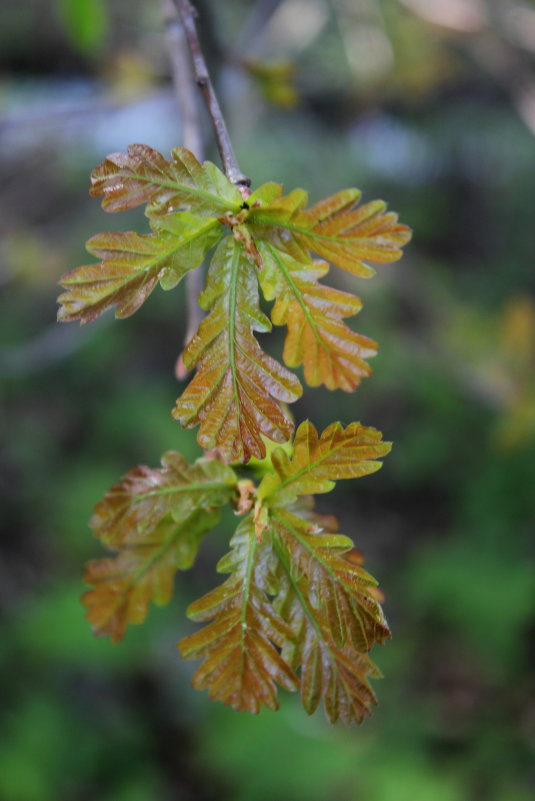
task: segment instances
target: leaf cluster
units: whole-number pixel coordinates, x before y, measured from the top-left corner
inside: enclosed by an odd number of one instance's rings
[[[140,307],[158,283],[166,290],[175,287],[188,272],[199,267],[208,252],[213,251],[204,289],[198,301],[207,314],[183,353],[184,366],[197,372],[177,402],[173,414],[187,429],[199,425],[198,442],[204,450],[216,449],[224,461],[246,462],[252,457],[265,458],[265,438],[280,444],[289,440],[294,426],[283,405],[295,401],[303,393],[300,381],[289,368],[304,367],[305,382],[351,392],[371,370],[365,360],[376,353],[376,342],[355,332],[343,321],[359,312],[362,302],[352,294],[328,287],[321,282],[333,264],[357,276],[368,277],[374,272],[367,262],[391,262],[397,260],[411,233],[380,200],[359,205],[360,191],[347,189],[307,208],[307,194],[299,188],[284,196],[281,184],[266,183],[246,199],[215,165],[206,161],[202,166],[188,149],[176,148],[170,161],[146,145],[132,145],[126,154],[111,154],[92,174],[91,195],[101,197],[104,210],[115,212],[144,204],[151,228],[149,235],[132,232],[98,234],[89,240],[86,249],[100,261],[72,270],[60,279],[65,291],[60,297],[59,320],[90,322],[112,305],[118,318],[128,317]],[[283,356],[286,367],[263,350],[254,334],[270,331],[273,324],[287,327]],[[259,290],[267,301],[274,301],[270,320],[260,309]]]
[[[277,687],[300,691],[305,710],[312,714],[322,697],[330,721],[360,722],[377,700],[368,680],[381,675],[367,654],[375,642],[382,642],[390,634],[380,606],[375,580],[365,571],[350,539],[338,533],[335,520],[315,514],[310,494],[331,491],[337,479],[361,476],[377,471],[390,447],[376,430],[354,423],[344,429],[339,423],[329,426],[319,438],[314,426],[307,421],[298,427],[291,456],[280,446],[272,451],[268,468],[258,487],[221,460],[202,458],[189,467],[178,453],[166,453],[158,470],[137,466],[109,491],[95,509],[91,524],[95,534],[115,555],[88,563],[84,578],[91,587],[82,598],[95,633],[120,640],[128,624],[142,623],[151,601],[160,606],[170,601],[175,573],[193,565],[202,537],[217,523],[222,505],[232,503],[241,520],[231,541],[231,550],[217,565],[218,572],[231,574],[224,582],[188,608],[189,618],[207,625],[178,643],[182,655],[188,659],[203,659],[193,678],[194,688],[207,689],[211,697],[235,708],[257,713],[262,706],[277,709]]]
[[[312,714],[322,698],[329,721],[360,722],[376,701],[369,680],[380,675],[368,654],[373,645],[389,636],[375,580],[366,572],[351,540],[338,532],[336,519],[316,514],[312,495],[330,491],[338,479],[359,477],[376,471],[390,448],[379,432],[358,423],[330,425],[320,436],[310,421],[300,424],[292,440],[294,424],[284,407],[302,395],[302,385],[292,369],[302,366],[306,384],[351,392],[370,371],[366,360],[377,352],[376,342],[352,330],[345,321],[362,308],[358,297],[322,283],[332,264],[364,279],[374,273],[369,264],[396,261],[411,233],[381,201],[360,204],[360,191],[348,188],[307,208],[307,194],[299,188],[284,196],[281,184],[266,183],[251,194],[242,194],[213,163],[199,163],[190,151],[177,147],[169,160],[145,145],[132,145],[126,154],[112,154],[92,173],[91,195],[102,196],[102,207],[111,213],[144,204],[152,232],[100,233],[90,239],[86,249],[100,261],[74,269],[62,277],[59,320],[90,322],[112,305],[119,319],[135,313],[157,285],[168,291],[211,254],[205,284],[198,300],[206,315],[183,350],[184,367],[197,370],[177,402],[172,414],[185,428],[199,427],[197,439],[206,454],[190,466],[175,452],[165,454],[159,469],[136,466],[97,503],[90,526],[111,555],[88,563],[84,577],[90,588],[82,597],[94,632],[119,641],[129,624],[143,623],[150,603],[167,604],[172,596],[175,574],[192,566],[203,537],[217,525],[222,507],[230,503],[241,520],[217,571],[229,574],[224,582],[188,608],[189,617],[205,625],[178,644],[185,659],[201,659],[192,684],[230,707],[256,712],[263,706],[277,708],[277,687],[300,691],[305,710]],[[273,325],[286,327],[283,364],[264,351],[255,335],[270,331]],[[242,471],[252,458],[263,475],[257,485]],[[260,295],[271,305],[270,318],[261,310]]]

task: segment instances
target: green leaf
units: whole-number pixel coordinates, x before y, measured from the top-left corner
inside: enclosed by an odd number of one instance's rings
[[[218,571],[232,574],[223,584],[189,606],[188,615],[195,621],[213,621],[194,634],[182,640],[178,645],[184,658],[204,660],[194,675],[193,686],[198,690],[208,689],[210,697],[237,709],[257,713],[263,705],[273,709],[278,708],[276,684],[293,691],[298,685],[297,677],[280,655],[278,650],[292,634],[290,629],[275,611],[268,598],[272,556],[268,541],[257,542],[252,519],[249,515],[241,523],[231,541],[232,551],[218,564]]]
[[[128,146],[128,153],[112,153],[92,172],[90,196],[103,196],[102,207],[109,212],[115,212],[147,203],[146,213],[151,216],[182,210],[188,210],[202,216],[221,217],[228,211],[235,213],[242,207],[243,199],[238,190],[214,164],[206,161],[202,166],[190,151],[180,147],[172,150],[172,160],[166,160],[162,154],[146,145],[136,144]]]
[[[105,3],[101,0],[56,0],[56,5],[60,21],[66,33],[76,48],[85,53],[90,53],[103,44],[108,31],[108,17]]]
[[[332,390],[339,388],[349,392],[354,390],[362,378],[370,375],[371,369],[363,359],[376,355],[377,346],[374,341],[353,331],[343,322],[343,318],[352,316],[359,312],[362,305],[360,299],[351,294],[322,285],[317,281],[329,271],[327,262],[316,261],[306,266],[266,243],[260,243],[259,248],[263,263],[260,280],[263,293],[267,300],[276,300],[270,316],[275,325],[287,325],[288,331],[285,342],[283,356],[285,362],[290,368],[304,364],[305,381],[311,386],[323,384]]]
[[[305,421],[299,427],[295,435],[293,453],[291,459],[283,448],[277,448],[272,452],[271,457],[274,473],[264,477],[258,489],[258,500],[268,501],[269,505],[280,505],[287,506],[294,502],[297,496],[328,492],[333,489],[336,480],[344,478],[354,478],[375,472],[381,467],[381,463],[375,460],[385,455],[391,450],[391,443],[383,442],[381,433],[375,429],[365,427],[358,423],[352,423],[345,428],[339,423],[331,424],[318,439],[317,431],[311,422]]]
[[[67,291],[59,296],[58,301],[61,305],[58,315],[58,320],[67,322],[79,319],[82,324],[93,321],[109,307],[116,305],[116,318],[126,318],[138,310],[159,281],[163,289],[172,289],[186,273],[199,266],[208,250],[216,244],[222,235],[223,227],[217,220],[198,217],[184,212],[163,217],[154,226],[155,234],[142,235],[132,232],[117,233],[113,232],[97,234],[88,241],[86,247],[90,253],[103,260],[99,263],[76,268],[61,277],[60,283]]]
[[[187,346],[183,355],[185,366],[191,369],[197,364],[197,373],[177,402],[173,415],[186,429],[201,424],[197,442],[205,449],[217,448],[224,460],[246,462],[252,457],[263,458],[266,449],[261,435],[282,444],[289,438],[293,428],[291,420],[283,411],[279,402],[293,402],[303,393],[298,379],[274,359],[263,352],[252,331],[269,331],[272,325],[259,308],[256,268],[247,257],[241,243],[229,237],[221,242],[213,257],[208,273],[206,287],[199,299],[200,306],[212,311],[201,323],[197,332]]]
[[[401,247],[410,240],[411,234],[409,227],[399,223],[396,213],[386,211],[386,206],[383,201],[372,201],[357,208],[361,193],[356,189],[344,190],[317,203],[306,211],[307,194],[298,188],[285,197],[276,197],[270,204],[251,208],[247,217],[247,223],[255,237],[265,240],[304,264],[311,263],[311,252],[360,277],[370,277],[375,271],[364,262],[390,262],[398,260],[402,256]]]

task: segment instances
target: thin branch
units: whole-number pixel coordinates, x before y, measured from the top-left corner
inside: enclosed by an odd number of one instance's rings
[[[180,115],[183,146],[195,154],[198,160],[202,162],[204,157],[204,146],[199,111],[197,94],[194,87],[195,80],[189,56],[183,27],[172,0],[164,0],[169,57],[171,62],[173,82]]]
[[[212,122],[219,151],[225,174],[240,190],[246,198],[250,184],[250,179],[241,172],[233,150],[228,132],[214,88],[210,78],[198,36],[195,22],[196,12],[189,0],[173,0],[182,21],[193,62],[197,84],[201,90]]]
[[[198,98],[195,90],[194,77],[183,27],[172,0],[164,0],[169,57],[171,62],[173,80],[180,116],[183,146],[195,154],[199,161],[203,161],[204,147],[199,112]],[[190,271],[186,277],[186,301],[187,321],[184,342],[184,348],[196,332],[203,318],[202,310],[197,302],[204,283],[204,273],[201,265],[195,270]],[[175,365],[175,376],[183,380],[189,372],[185,366],[181,353]]]

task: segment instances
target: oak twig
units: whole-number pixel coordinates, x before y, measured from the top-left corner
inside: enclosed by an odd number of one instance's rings
[[[189,0],[173,0],[181,19],[192,58],[196,81],[203,95],[212,123],[224,171],[229,180],[236,185],[245,198],[249,195],[250,179],[242,173],[234,153],[218,99],[211,81],[198,36],[195,22],[196,12]]]

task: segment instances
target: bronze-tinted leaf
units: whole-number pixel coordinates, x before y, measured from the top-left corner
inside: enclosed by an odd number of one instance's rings
[[[168,603],[172,597],[174,576],[177,570],[190,568],[195,558],[202,537],[217,524],[220,514],[219,510],[199,509],[178,522],[169,513],[154,526],[131,528],[128,535],[118,547],[119,553],[114,557],[91,561],[87,564],[84,574],[84,581],[93,587],[84,594],[82,599],[87,611],[87,617],[96,635],[109,635],[116,642],[123,637],[127,624],[140,624],[145,620],[150,600],[161,606]]]
[[[262,243],[259,248],[263,262],[263,269],[260,274],[260,282],[266,300],[276,300],[270,316],[275,325],[287,325],[288,331],[285,342],[283,356],[285,362],[290,368],[303,364],[305,380],[311,387],[323,384],[332,390],[339,388],[348,391],[354,390],[362,378],[370,375],[371,369],[364,360],[376,354],[377,347],[374,341],[353,331],[343,322],[343,318],[352,316],[359,312],[362,305],[360,299],[349,293],[337,290],[320,284],[318,279],[325,275],[329,268],[326,262],[317,261],[309,265],[303,265],[267,243]]]
[[[103,260],[99,263],[76,268],[63,276],[60,283],[66,290],[58,299],[61,306],[58,315],[59,321],[71,321],[79,319],[82,324],[92,321],[111,306],[117,305],[115,316],[120,319],[130,316],[140,307],[159,281],[164,289],[169,289],[176,285],[186,273],[201,263],[207,250],[214,246],[221,236],[222,226],[217,220],[197,217],[188,213],[170,215],[162,220],[156,233],[143,235],[132,232],[117,233],[113,232],[97,234],[88,241],[87,248],[90,253]]]
[[[297,677],[277,651],[292,635],[290,628],[274,610],[268,598],[272,554],[267,540],[259,544],[255,535],[253,522],[250,516],[242,521],[231,542],[233,549],[218,565],[218,571],[233,573],[224,583],[190,606],[187,614],[194,620],[211,622],[199,631],[179,642],[180,651],[186,659],[204,659],[194,676],[192,685],[199,690],[208,689],[210,697],[236,709],[257,713],[263,705],[275,710],[278,706],[277,684],[291,690],[298,686]]]
[[[90,524],[95,534],[104,544],[114,547],[135,542],[145,535],[150,536],[150,532],[165,516],[170,515],[179,522],[197,510],[214,508],[224,505],[230,498],[239,481],[230,467],[217,460],[202,458],[190,466],[179,453],[169,451],[162,458],[162,467],[154,470],[142,465],[128,472],[119,483],[113,486],[96,506]]]
[[[320,530],[312,530],[308,522],[287,511],[281,514],[277,511],[272,517],[274,548],[279,558],[278,592],[273,602],[274,607],[295,634],[284,643],[281,655],[295,671],[300,669],[301,698],[306,712],[312,715],[323,697],[327,718],[334,724],[339,718],[348,725],[362,721],[377,701],[367,678],[380,678],[380,672],[366,654],[376,641],[382,642],[390,633],[373,592],[375,581],[348,557],[352,542],[344,537],[326,535]]]
[[[197,373],[177,402],[173,415],[187,428],[200,424],[198,443],[205,449],[217,448],[224,460],[246,462],[252,457],[264,458],[265,446],[261,435],[281,444],[291,436],[293,424],[278,402],[292,402],[300,396],[302,389],[296,377],[260,348],[252,331],[268,331],[272,325],[259,308],[256,268],[246,256],[241,243],[229,237],[220,243],[210,265],[206,287],[199,300],[202,307],[211,310],[186,348],[184,354],[184,363],[189,368],[197,367]]]
[[[313,626],[306,623],[302,646],[301,665],[301,697],[304,708],[308,714],[313,714],[322,698],[327,719],[333,724],[340,720],[347,726],[362,722],[366,716],[371,714],[372,707],[377,704],[377,698],[369,682],[370,678],[381,678],[381,673],[368,655],[354,651],[350,648],[340,649],[319,637]]]
[[[307,599],[312,608],[321,616],[323,628],[329,632],[329,637],[336,646],[342,648],[348,646],[359,652],[368,652],[375,642],[383,642],[389,635],[389,630],[374,592],[377,582],[354,559],[345,557],[353,550],[353,543],[349,538],[338,534],[324,533],[322,529],[289,510],[276,509],[271,512],[270,521],[294,573],[305,589]]]
[[[202,166],[190,151],[180,147],[172,150],[172,160],[167,160],[157,151],[143,144],[130,145],[127,153],[112,153],[92,172],[90,195],[95,196],[103,195],[102,206],[107,212],[115,212],[147,203],[147,214],[152,215],[187,209],[199,215],[222,216],[228,211],[238,212],[243,203],[243,198],[237,189],[213,163],[206,162]]]
[[[332,424],[323,432],[320,438],[312,423],[305,421],[299,427],[295,435],[293,454],[291,459],[283,449],[277,448],[270,454],[274,472],[264,477],[258,489],[258,499],[277,505],[290,505],[297,496],[328,492],[333,488],[336,480],[344,478],[355,478],[377,471],[382,465],[376,460],[387,454],[391,448],[391,443],[383,442],[381,433],[375,429],[365,427],[358,423],[352,423],[345,428],[339,423]]]
[[[299,261],[309,264],[311,252],[356,275],[367,278],[375,272],[366,262],[379,263],[396,261],[402,256],[401,248],[410,240],[411,234],[409,227],[399,223],[397,215],[386,211],[386,205],[381,201],[372,201],[359,207],[360,192],[355,189],[347,189],[325,199],[305,210],[307,195],[301,190],[294,190],[288,196],[277,198],[270,204],[250,209],[247,221],[256,236],[267,241]]]

